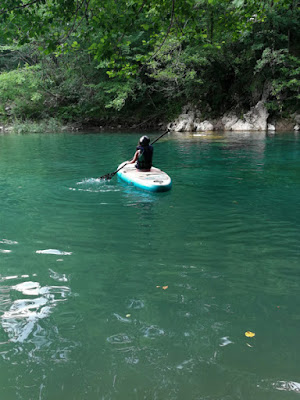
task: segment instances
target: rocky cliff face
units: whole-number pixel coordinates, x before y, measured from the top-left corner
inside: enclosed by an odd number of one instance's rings
[[[202,117],[200,110],[190,105],[185,106],[182,112],[176,120],[168,124],[168,128],[172,131],[181,132],[188,132],[211,131],[218,130],[241,131],[264,131],[268,130],[272,131],[279,130],[300,130],[300,114],[294,115],[290,118],[285,120],[272,121],[268,121],[269,114],[265,105],[264,101],[260,101],[246,113],[242,115],[238,115],[234,112],[229,112],[217,119],[211,120],[207,120]]]

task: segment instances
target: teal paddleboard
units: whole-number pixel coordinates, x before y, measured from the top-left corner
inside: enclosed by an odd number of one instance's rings
[[[137,169],[134,164],[128,164],[123,167],[126,162],[119,165],[117,174],[120,179],[128,183],[133,185],[138,188],[154,192],[160,192],[167,191],[171,189],[172,183],[171,178],[164,172],[158,168],[152,167],[149,172],[143,172]]]

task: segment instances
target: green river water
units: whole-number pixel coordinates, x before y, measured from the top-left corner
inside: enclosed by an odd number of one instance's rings
[[[260,133],[229,133],[197,136],[172,133],[155,144],[154,164],[172,176],[173,189],[165,193],[147,193],[121,182],[115,177],[109,182],[102,182],[94,178],[115,170],[118,164],[133,156],[139,134],[101,133],[102,134],[0,135],[0,305],[0,400],[230,400],[281,400],[300,399],[300,262],[300,203],[300,136],[294,132],[270,136]],[[255,337],[245,337],[246,330],[255,333]],[[156,132],[150,135],[152,140],[160,134]]]

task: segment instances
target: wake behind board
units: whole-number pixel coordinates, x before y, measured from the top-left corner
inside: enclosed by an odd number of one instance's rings
[[[170,190],[172,185],[171,178],[164,172],[156,168],[152,167],[149,172],[144,172],[140,171],[136,168],[134,164],[128,164],[122,168],[122,167],[126,162],[119,165],[117,174],[122,180],[139,188],[142,189],[154,192],[161,192]]]

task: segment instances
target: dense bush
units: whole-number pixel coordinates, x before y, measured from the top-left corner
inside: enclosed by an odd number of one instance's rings
[[[3,30],[6,35],[0,48],[0,110],[2,119],[37,120],[56,118],[62,121],[93,123],[115,121],[126,118],[132,124],[143,121],[173,118],[187,102],[198,104],[203,112],[210,115],[217,115],[231,108],[247,109],[261,99],[265,99],[272,115],[287,115],[299,110],[300,64],[299,60],[300,44],[300,15],[298,1],[268,0],[263,2],[236,0],[182,0],[145,2],[141,0],[134,2],[119,0],[114,2],[95,0],[77,2],[65,1],[63,5],[55,0],[28,2],[14,0],[10,2],[5,1],[1,13]],[[16,20],[23,29],[16,30]]]
[[[25,117],[31,119],[40,118],[44,111],[44,106],[43,104],[45,99],[42,88],[43,84],[41,71],[39,65],[32,67],[27,66],[10,71],[0,73],[0,111],[2,119],[8,119],[12,117],[17,118],[23,118]]]

